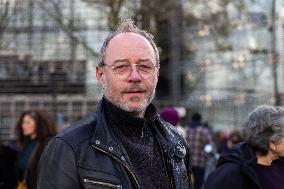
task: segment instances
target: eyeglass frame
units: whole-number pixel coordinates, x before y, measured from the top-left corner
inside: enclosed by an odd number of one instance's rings
[[[126,79],[130,76],[133,71],[133,68],[132,67],[135,66],[135,67],[141,65],[141,63],[132,64],[128,62],[127,64],[131,66],[131,72],[129,74],[126,78],[121,78],[117,73],[116,75],[114,69],[116,68],[112,65],[108,65],[104,63],[103,63],[98,66],[103,67],[105,66],[111,68],[114,74],[118,79],[122,80]],[[140,77],[144,79],[149,79],[144,77],[143,77],[140,72],[139,70],[139,66],[138,68],[136,68],[138,73]],[[152,62],[154,69],[156,68],[158,69],[160,68],[160,64],[153,64]]]

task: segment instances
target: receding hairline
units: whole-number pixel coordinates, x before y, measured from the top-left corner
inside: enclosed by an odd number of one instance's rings
[[[121,38],[126,37],[133,38],[135,41],[135,39],[144,41],[144,43],[148,45],[147,46],[149,49],[150,47],[153,54],[153,58],[154,58],[156,63],[157,63],[156,61],[156,57],[155,50],[150,41],[144,36],[138,33],[130,31],[125,31],[127,32],[122,32],[115,34],[117,35],[112,36],[112,37],[109,41],[107,47],[106,45],[105,54],[106,56],[108,48],[112,45],[112,43],[116,41],[119,42],[118,40],[125,40]]]
[[[148,45],[148,46],[152,48],[152,49],[155,54],[155,50],[154,48],[148,39],[144,36],[138,33],[134,32],[130,32],[132,31],[128,32],[124,32],[118,33],[115,35],[110,39],[106,48],[106,50],[113,41],[121,39],[123,37],[135,37],[135,35],[137,39],[143,39],[143,41],[145,41]],[[125,36],[128,35],[130,36]]]

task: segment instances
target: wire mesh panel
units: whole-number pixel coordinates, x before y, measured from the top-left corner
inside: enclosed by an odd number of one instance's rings
[[[27,110],[47,110],[53,114],[60,130],[89,113],[88,110],[93,110],[98,98],[91,98],[89,95],[100,94],[100,91],[90,90],[97,82],[88,82],[89,72],[88,68],[93,67],[97,58],[98,44],[107,33],[105,10],[98,6],[91,7],[83,1],[74,0],[60,1],[52,0],[48,1],[34,0],[14,0],[12,1],[1,1],[0,8],[0,26],[1,30],[0,41],[0,102],[1,106],[0,119],[0,140],[9,140],[14,139],[14,128],[16,121],[23,112]],[[88,108],[87,101],[91,103],[92,108]],[[95,14],[88,14],[93,11]],[[90,22],[93,20],[98,20],[95,22]]]
[[[264,103],[272,105],[275,101],[275,81],[279,82],[278,86],[283,92],[283,67],[283,15],[277,17],[277,24],[272,33],[271,20],[272,1],[189,1],[153,0],[134,1],[126,0],[120,1],[83,0],[0,0],[0,136],[0,140],[9,140],[14,139],[14,127],[19,116],[24,110],[43,109],[53,113],[60,130],[95,110],[97,102],[103,93],[96,80],[95,69],[100,48],[104,39],[108,34],[110,30],[114,30],[121,16],[132,16],[138,26],[153,33],[160,49],[161,70],[155,102],[159,107],[166,106],[183,106],[190,111],[200,111],[211,124],[221,129],[235,128],[242,123],[245,116],[256,106]],[[271,38],[276,34],[279,59],[278,70],[279,78],[273,76],[271,63],[272,47]],[[283,5],[278,2],[276,11],[281,12]]]

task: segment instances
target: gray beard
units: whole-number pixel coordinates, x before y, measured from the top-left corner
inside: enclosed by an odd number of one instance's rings
[[[146,110],[148,106],[152,101],[154,99],[155,93],[156,88],[155,88],[151,96],[149,97],[151,98],[146,98],[144,102],[143,101],[143,106],[142,106],[138,109],[132,110],[134,109],[131,109],[123,105],[119,104],[118,107],[119,107],[125,111],[129,112],[130,113],[135,117],[139,117],[143,118]],[[135,101],[135,99],[140,100],[136,97],[134,97],[130,99],[132,100],[130,101]]]
[[[105,95],[107,93],[104,93],[104,95],[108,100],[121,109],[128,112],[135,117],[139,117],[143,118],[145,113],[145,111],[148,106],[152,101],[153,100],[155,95],[156,88],[155,86],[153,93],[140,104],[143,104],[139,107],[141,108],[131,109],[133,108],[128,108],[125,104],[121,104],[121,103],[116,101],[115,99],[111,98],[113,96],[111,91],[109,94],[109,96]],[[134,101],[140,100],[137,98],[139,97],[133,97],[129,100]]]

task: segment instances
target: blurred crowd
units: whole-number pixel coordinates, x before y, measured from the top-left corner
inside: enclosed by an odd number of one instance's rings
[[[165,108],[160,111],[161,117],[166,121],[170,123],[177,128],[178,131],[185,137],[187,141],[190,145],[192,154],[192,166],[194,185],[194,189],[201,189],[203,186],[206,179],[210,172],[214,171],[219,156],[228,152],[232,149],[233,145],[238,143],[242,141],[241,136],[239,130],[227,131],[221,131],[223,130],[216,131],[212,128],[208,122],[202,120],[202,116],[201,113],[197,112],[192,113],[189,123],[186,125],[180,125],[181,116],[178,111],[174,108]]]
[[[24,185],[28,188],[36,188],[37,168],[40,157],[47,142],[57,133],[55,120],[48,112],[40,110],[33,111],[27,111],[23,112],[15,126],[15,132],[16,140],[7,144],[0,143],[0,188],[2,189],[19,188],[19,183]],[[190,120],[187,125],[181,125],[181,114],[174,108],[165,108],[160,111],[160,116],[166,121],[173,125],[184,137],[190,145],[191,149],[192,161],[193,181],[195,189],[201,189],[210,173],[215,170],[218,158],[223,154],[229,153],[235,144],[242,142],[241,134],[239,130],[230,131],[214,130],[208,122],[202,120],[202,115],[197,112],[191,114]]]

